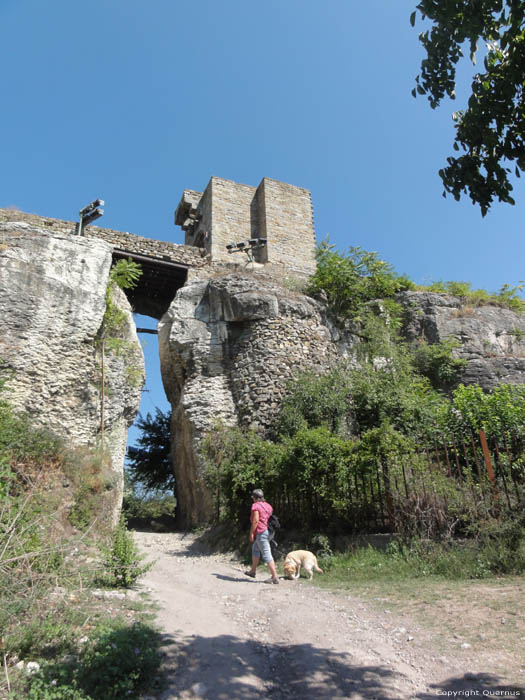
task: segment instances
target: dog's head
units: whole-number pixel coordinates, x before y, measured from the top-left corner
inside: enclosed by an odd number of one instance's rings
[[[284,572],[285,577],[290,579],[291,578],[295,575],[297,568],[296,562],[290,559],[286,559],[283,566]]]

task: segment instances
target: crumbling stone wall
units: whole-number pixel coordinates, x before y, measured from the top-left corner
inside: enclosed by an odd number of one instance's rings
[[[203,250],[189,246],[162,241],[133,234],[90,225],[84,229],[82,238],[103,240],[114,248],[137,254],[178,263],[192,267],[199,268],[210,263]],[[78,223],[31,214],[9,209],[0,209],[0,223],[17,222],[25,222],[33,226],[52,233],[76,235]]]

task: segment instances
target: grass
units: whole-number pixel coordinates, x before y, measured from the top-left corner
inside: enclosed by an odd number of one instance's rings
[[[141,691],[158,688],[161,638],[153,622],[153,606],[134,592],[122,593],[94,589],[98,569],[92,565],[97,550],[84,544],[79,545],[77,557],[67,559],[62,568],[50,576],[36,578],[34,587],[26,586],[13,589],[3,577],[0,581],[0,610],[10,612],[3,615],[0,637],[4,662],[0,687],[0,697],[19,700],[116,700],[122,698],[138,698]],[[29,662],[38,663],[39,671],[33,675],[26,675]]]
[[[114,700],[138,698],[141,691],[157,688],[161,638],[152,622],[151,605],[145,605],[132,595],[108,591],[93,595],[102,571],[112,586],[131,586],[146,567],[138,566],[140,556],[123,524],[113,534],[92,528],[93,520],[103,507],[104,489],[98,486],[103,471],[97,454],[80,457],[72,452],[65,460],[61,444],[36,439],[4,406],[0,405],[0,666],[0,700]],[[80,521],[76,508],[86,478],[92,501]],[[107,558],[100,560],[100,543],[108,539]],[[93,466],[81,478],[74,470],[83,470],[86,464]],[[63,492],[64,481],[74,484],[69,494]],[[30,663],[37,664],[37,672],[29,676]],[[65,494],[69,496],[69,508],[63,504]],[[22,451],[23,440],[29,449]]]
[[[325,574],[314,577],[316,586],[340,591],[366,601],[386,619],[392,615],[392,626],[402,624],[423,645],[427,645],[450,660],[459,653],[472,653],[473,663],[514,683],[523,684],[525,677],[523,650],[525,639],[525,612],[523,608],[525,581],[520,575],[496,575],[489,570],[487,563],[493,555],[492,548],[428,546],[424,548],[404,548],[394,544],[381,551],[371,547],[359,548],[347,553],[319,559]],[[467,652],[460,646],[465,643],[469,645]]]
[[[459,297],[470,309],[485,305],[492,305],[510,309],[519,314],[525,310],[525,301],[521,295],[523,291],[524,284],[517,285],[513,287],[507,284],[503,285],[499,292],[493,294],[482,289],[472,289],[471,283],[467,282],[449,281],[438,281],[428,285],[416,285],[416,291],[428,291],[443,294],[448,294]]]

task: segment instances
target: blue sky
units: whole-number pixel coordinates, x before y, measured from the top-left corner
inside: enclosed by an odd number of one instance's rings
[[[444,199],[437,171],[452,152],[453,124],[450,113],[462,107],[461,89],[456,100],[433,112],[424,99],[410,96],[422,55],[417,36],[421,23],[411,28],[408,20],[417,0],[370,0],[363,4],[348,0],[191,0],[93,0],[84,4],[63,0],[0,0],[0,60],[2,67],[0,204],[57,218],[76,219],[79,208],[98,197],[107,201],[102,225],[181,244],[182,232],[173,225],[173,212],[184,188],[203,190],[212,174],[255,186],[266,176],[311,189],[318,241],[328,235],[341,251],[354,244],[375,252],[416,281],[463,280],[492,291],[525,278],[523,267],[523,228],[525,197],[520,180],[515,187],[516,206],[496,205],[484,220],[469,200]],[[148,382],[142,412],[166,406],[154,364],[158,364],[152,336],[144,336],[148,361]]]

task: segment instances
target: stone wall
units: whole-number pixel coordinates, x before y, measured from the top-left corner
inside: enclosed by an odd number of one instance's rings
[[[261,264],[272,263],[276,274],[282,275],[284,270],[304,276],[315,272],[315,240],[312,202],[308,190],[265,177],[257,188],[213,176],[203,194],[191,190],[185,190],[175,213],[175,222],[185,230],[185,240],[188,245],[199,246],[209,254],[214,263],[233,263],[237,257],[246,257],[244,253],[228,253],[226,246],[253,238],[267,238],[267,246],[255,251],[254,260]]]
[[[263,212],[259,235],[267,239],[267,260],[275,264],[280,264],[292,271],[301,274],[312,274],[315,270],[315,244],[312,201],[309,191],[268,178],[264,178],[259,187],[260,209]]]
[[[84,229],[82,238],[102,240],[114,247],[128,252],[177,263],[191,267],[202,267],[210,263],[201,249],[188,246],[162,241],[133,234],[90,225]],[[25,222],[46,231],[61,234],[76,235],[78,223],[60,220],[8,209],[0,209],[0,223],[15,222]]]

